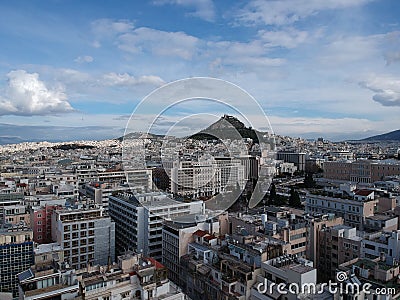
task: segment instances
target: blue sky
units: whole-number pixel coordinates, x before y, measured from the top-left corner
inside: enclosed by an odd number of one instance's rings
[[[96,137],[102,136],[98,126],[104,126],[104,137],[119,136],[136,105],[149,93],[166,83],[189,77],[208,76],[227,80],[243,88],[255,97],[269,118],[275,133],[309,138],[321,136],[335,140],[364,137],[400,128],[400,2],[395,0],[299,0],[263,1],[259,0],[239,1],[184,0],[124,1],[0,1],[0,124],[23,125],[28,132],[32,126],[73,126],[96,130]],[[164,117],[175,123],[185,113],[207,112],[205,105],[192,105],[189,109],[176,107],[176,113]],[[74,132],[69,129],[69,138],[74,139]]]

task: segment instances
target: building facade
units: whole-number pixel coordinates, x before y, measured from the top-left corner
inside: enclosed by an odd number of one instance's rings
[[[100,264],[105,265],[115,260],[115,225],[109,216],[104,215],[104,208],[94,208],[92,209],[82,209],[60,210],[54,210],[52,217],[52,238],[64,248],[64,256],[66,260],[73,268],[77,269],[86,268],[88,264]]]

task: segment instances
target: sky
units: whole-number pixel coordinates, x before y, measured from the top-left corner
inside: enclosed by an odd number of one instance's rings
[[[185,0],[115,1],[39,0],[0,1],[0,137],[11,138],[51,139],[112,138],[122,134],[132,113],[141,101],[150,93],[166,84],[182,79],[196,77],[210,77],[225,80],[248,92],[260,105],[276,134],[307,138],[323,137],[332,140],[356,139],[400,129],[400,0],[255,0],[241,1]],[[166,125],[176,124],[174,130],[178,135],[188,131],[187,123],[179,132],[180,120],[199,113],[217,116],[225,112],[223,107],[214,108],[202,100],[175,108],[163,117]],[[149,110],[139,117],[150,122],[153,117]],[[238,110],[247,106],[246,101],[236,101]],[[132,130],[142,131],[140,124]]]

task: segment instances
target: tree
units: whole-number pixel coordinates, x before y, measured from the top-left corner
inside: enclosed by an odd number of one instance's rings
[[[274,183],[272,183],[270,187],[269,202],[269,204],[274,204],[277,198],[276,187]]]
[[[314,179],[313,178],[312,173],[308,173],[310,172],[306,173],[304,181],[304,186],[307,188],[314,188],[316,185],[316,183]]]
[[[290,191],[289,204],[290,207],[294,207],[298,208],[302,206],[300,197],[297,191],[292,187]]]

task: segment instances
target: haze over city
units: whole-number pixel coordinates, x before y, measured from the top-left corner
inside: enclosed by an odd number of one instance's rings
[[[400,110],[400,42],[399,21],[400,3],[393,1],[348,0],[344,1],[190,1],[156,0],[152,1],[95,1],[1,1],[0,6],[0,37],[2,44],[0,55],[0,110],[1,136],[13,141],[26,140],[61,140],[114,138],[122,135],[128,118],[137,104],[149,93],[166,83],[193,76],[207,76],[223,79],[238,85],[254,96],[264,110],[276,134],[312,138],[323,137],[333,140],[356,139],[399,129],[398,117]],[[186,114],[206,112],[210,108],[203,104],[178,107],[162,118],[169,127]],[[149,113],[142,118],[150,120],[154,117]],[[221,109],[216,112],[220,115],[226,112]]]

